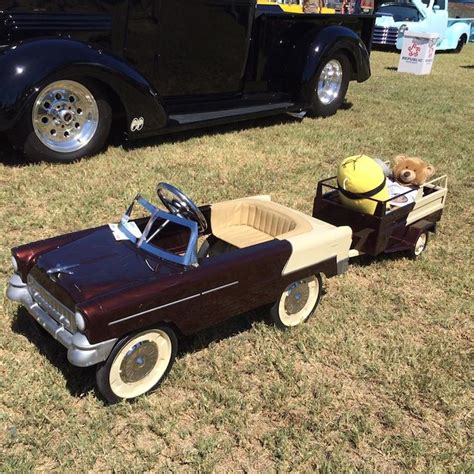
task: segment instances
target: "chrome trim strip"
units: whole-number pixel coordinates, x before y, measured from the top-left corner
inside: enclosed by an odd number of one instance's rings
[[[234,281],[234,282],[217,287],[188,297],[184,298],[162,305],[146,310],[112,322],[108,323],[108,327],[134,318],[150,312],[168,307],[182,302],[197,298],[197,297],[201,296],[233,286],[239,283],[239,281]]]
[[[234,282],[224,285],[217,287],[213,289],[202,292],[202,295],[205,295],[222,289],[233,286],[239,283],[239,281],[234,281]]]
[[[178,300],[169,303],[138,313],[132,315],[112,322],[108,323],[109,326],[134,318],[153,311],[174,305],[185,301],[199,297],[202,294],[197,294]]]

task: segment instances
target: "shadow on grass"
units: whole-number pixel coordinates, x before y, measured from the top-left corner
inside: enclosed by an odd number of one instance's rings
[[[213,343],[218,342],[223,340],[250,330],[253,324],[257,322],[269,323],[269,305],[249,312],[232,317],[210,328],[199,332],[195,336],[183,337],[180,338],[180,345],[178,355],[179,356],[200,351],[206,348]]]
[[[467,69],[474,69],[474,65],[463,65],[459,66],[460,68]]]
[[[70,364],[67,359],[67,351],[60,343],[55,340],[34,321],[25,308],[20,307],[13,319],[12,326],[13,332],[22,335],[35,345],[41,355],[45,356],[51,364],[60,370],[66,381],[66,387],[72,396],[80,398],[91,392],[95,392],[95,367],[83,368],[76,367]],[[249,330],[255,322],[268,322],[268,307],[263,307],[253,311],[233,317],[211,328],[201,331],[194,336],[180,337],[179,342],[178,357],[203,350],[211,344],[236,335]],[[102,399],[100,395],[96,394],[98,398]]]
[[[397,72],[398,70],[398,68],[396,67],[385,67],[386,70]]]
[[[157,146],[161,144],[178,143],[186,142],[194,138],[198,138],[204,136],[212,136],[238,132],[252,129],[267,128],[301,121],[302,119],[283,114],[269,117],[248,120],[221,125],[202,126],[195,129],[164,134],[151,137],[134,140],[126,140],[121,132],[116,131],[112,131],[108,141],[108,146],[117,147],[123,146],[125,150],[134,150],[143,147]],[[6,138],[0,135],[0,162],[7,166],[14,167],[21,167],[31,165],[33,162],[20,153],[14,150],[9,144]],[[354,105],[346,99],[339,109],[342,111],[351,109]]]
[[[25,156],[18,152],[13,149],[8,140],[4,134],[0,134],[0,162],[6,166],[11,167],[23,167],[27,166],[32,163],[28,160],[27,160]]]
[[[399,260],[403,258],[409,259],[408,252],[398,251],[400,252],[387,253],[383,253],[377,256],[371,256],[366,254],[351,258],[350,263],[349,270],[350,272],[350,266],[363,267],[368,267],[375,264],[387,261],[390,262]]]
[[[205,136],[211,136],[231,133],[258,128],[265,128],[289,123],[302,120],[288,115],[280,115],[270,117],[226,124],[203,127],[191,130],[172,133],[134,140],[126,140],[122,132],[112,131],[109,137],[108,146],[116,147],[123,146],[126,151],[148,146],[155,146],[168,143],[182,143],[194,138]],[[13,149],[4,135],[0,135],[0,162],[6,166],[13,167],[22,167],[34,164],[34,162],[28,159],[24,155]],[[57,163],[60,165],[65,163]]]
[[[12,328],[13,332],[24,336],[37,347],[41,355],[45,356],[49,362],[59,369],[63,374],[66,381],[66,386],[72,395],[77,397],[81,397],[94,390],[94,368],[79,368],[70,364],[67,359],[67,352],[63,346],[55,340],[34,321],[32,319],[25,308],[20,307],[13,319]]]

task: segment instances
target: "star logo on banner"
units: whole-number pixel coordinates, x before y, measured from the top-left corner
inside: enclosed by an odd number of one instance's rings
[[[409,56],[412,57],[417,57],[421,49],[414,41],[411,46],[408,47]]]

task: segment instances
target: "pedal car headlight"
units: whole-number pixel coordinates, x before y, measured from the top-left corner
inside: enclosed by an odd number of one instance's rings
[[[78,311],[76,311],[75,316],[75,321],[77,329],[82,332],[83,331],[85,330],[85,320],[82,314]]]
[[[406,24],[402,24],[399,28],[398,32],[402,35],[408,30],[408,26]]]
[[[18,271],[18,263],[15,257],[12,254],[11,258],[11,262],[14,272],[17,273]]]

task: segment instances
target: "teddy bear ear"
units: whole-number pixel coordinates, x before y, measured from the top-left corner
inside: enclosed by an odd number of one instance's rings
[[[435,173],[435,169],[432,165],[428,165],[426,168],[428,175],[427,173],[427,178],[431,178],[434,174]]]
[[[406,158],[406,155],[398,155],[394,158],[393,163],[394,161],[394,165],[397,165],[398,163]]]

